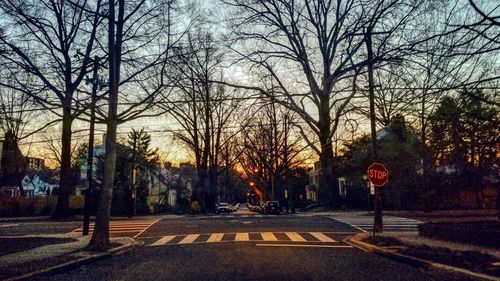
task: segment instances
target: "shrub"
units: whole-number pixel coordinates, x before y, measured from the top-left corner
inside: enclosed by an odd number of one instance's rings
[[[0,196],[0,216],[10,217],[13,216],[35,216],[50,215],[54,209],[57,201],[57,196],[29,197],[20,197]],[[82,213],[84,205],[84,196],[70,196],[69,201],[69,206],[71,214],[78,214]]]

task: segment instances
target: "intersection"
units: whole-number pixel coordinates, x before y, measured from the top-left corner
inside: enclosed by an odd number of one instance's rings
[[[249,212],[244,206],[237,211],[229,215],[184,216],[175,218],[156,220],[139,234],[134,232],[126,233],[116,233],[112,235],[127,235],[143,242],[143,246],[105,260],[95,262],[64,273],[40,277],[34,280],[150,280],[362,280],[418,280],[455,281],[475,280],[467,277],[421,268],[414,267],[363,251],[346,242],[346,238],[362,231],[359,227],[342,222],[346,217],[337,218],[329,216],[300,216],[288,214],[269,216]]]

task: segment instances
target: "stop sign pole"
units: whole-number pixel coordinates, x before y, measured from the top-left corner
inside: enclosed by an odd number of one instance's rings
[[[389,174],[388,171],[384,165],[380,163],[372,163],[367,170],[367,174],[371,185],[375,186],[375,204],[373,235],[382,232],[383,227],[382,212],[382,203],[381,192],[380,188],[388,182],[388,178]]]

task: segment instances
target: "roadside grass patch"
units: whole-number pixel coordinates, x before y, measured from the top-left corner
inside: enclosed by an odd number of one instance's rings
[[[9,254],[28,250],[48,245],[55,244],[59,244],[77,241],[76,239],[70,238],[54,238],[34,237],[4,238],[0,237],[0,256]]]
[[[440,247],[432,247],[425,245],[412,245],[406,244],[395,238],[384,236],[370,236],[365,239],[366,242],[382,247],[399,246],[398,253],[434,262],[448,265],[473,271],[495,276],[500,276],[500,267],[493,264],[500,261],[497,258],[491,255],[475,251],[458,251]]]

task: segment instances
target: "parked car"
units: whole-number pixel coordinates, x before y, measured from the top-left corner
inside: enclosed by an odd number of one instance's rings
[[[280,212],[280,207],[278,201],[267,201],[264,206],[265,211],[263,211],[267,214],[279,214]]]
[[[258,211],[263,214],[266,212],[265,205],[267,203],[263,202],[262,202],[259,207]]]
[[[216,213],[223,213],[221,212],[229,213],[230,211],[230,207],[228,203],[224,203],[220,202],[222,203],[218,203],[216,207]]]
[[[247,202],[247,206],[250,211],[255,212],[259,212],[259,206],[257,205],[252,205],[248,203]]]

